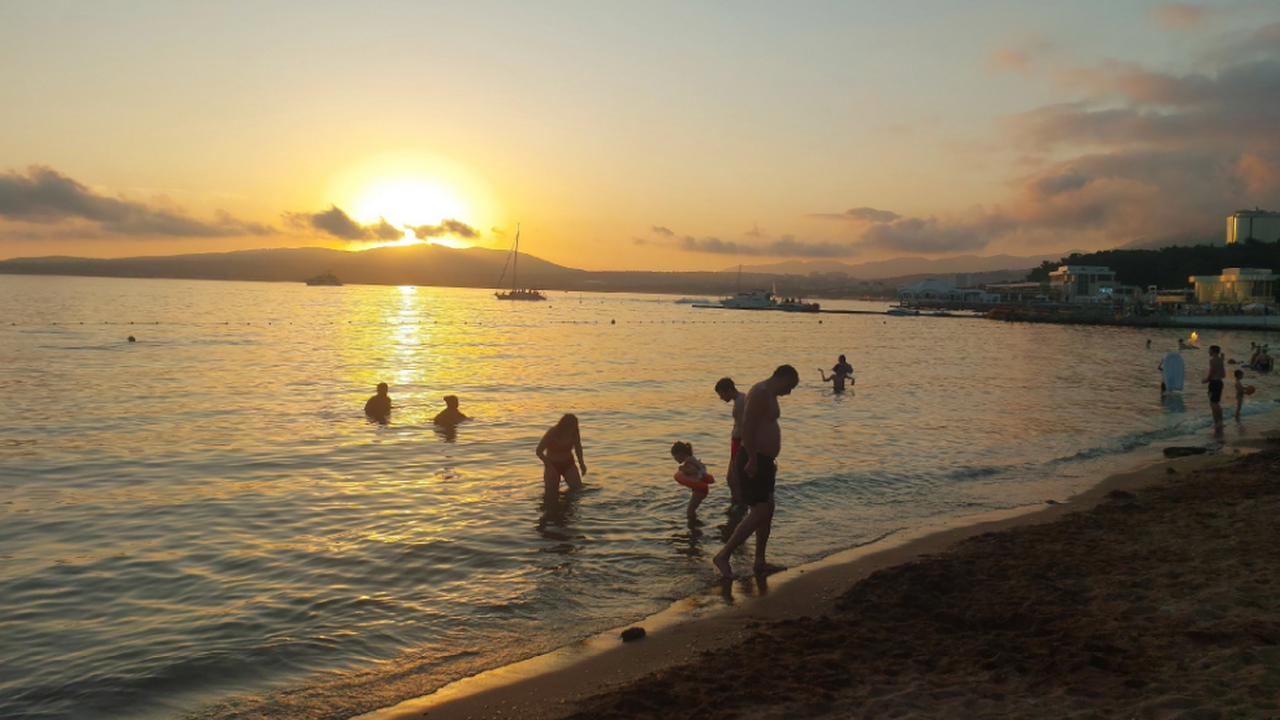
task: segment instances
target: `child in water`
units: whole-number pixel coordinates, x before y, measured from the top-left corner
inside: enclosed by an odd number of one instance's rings
[[[1240,421],[1240,417],[1246,391],[1242,381],[1244,374],[1243,370],[1238,369],[1234,371],[1235,383],[1236,404],[1235,417],[1238,423]]]
[[[678,473],[692,480],[704,480],[706,476],[706,466],[693,455],[693,449],[691,443],[681,442],[675,442],[671,449],[672,456],[680,465]],[[687,514],[689,520],[694,520],[696,516],[696,510],[707,495],[707,491],[701,491],[691,488],[692,494],[688,505]]]

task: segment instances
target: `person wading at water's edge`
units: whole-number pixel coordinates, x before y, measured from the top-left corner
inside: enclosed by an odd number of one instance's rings
[[[775,506],[774,493],[777,469],[776,460],[781,449],[780,410],[777,397],[789,395],[799,382],[798,372],[789,364],[777,368],[771,377],[753,386],[747,395],[742,426],[742,445],[735,459],[742,501],[750,507],[750,511],[713,561],[723,580],[733,579],[730,562],[731,553],[752,534],[756,535],[754,571],[758,576],[785,568],[767,563],[766,552]]]

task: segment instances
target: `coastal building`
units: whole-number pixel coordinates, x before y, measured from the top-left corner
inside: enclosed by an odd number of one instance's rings
[[[1079,297],[1111,296],[1117,288],[1115,273],[1107,266],[1062,265],[1057,270],[1050,273],[1049,278],[1051,291],[1064,301],[1070,302]]]
[[[1048,300],[1046,284],[1033,281],[1021,281],[1019,282],[989,283],[985,285],[985,291],[990,297],[994,298],[993,302],[1008,303],[1023,303],[1044,302]]]
[[[1246,240],[1253,239],[1268,242],[1280,240],[1280,212],[1272,212],[1257,209],[1253,210],[1240,210],[1227,218],[1226,244],[1235,244],[1239,240]]]
[[[899,289],[898,294],[901,303],[917,303],[923,301],[944,301],[958,298],[955,287],[934,279],[925,279]]]
[[[1272,273],[1270,269],[1248,268],[1225,268],[1220,276],[1190,276],[1190,281],[1194,283],[1196,302],[1207,304],[1227,304],[1272,303],[1276,300],[1277,280],[1280,276]]]

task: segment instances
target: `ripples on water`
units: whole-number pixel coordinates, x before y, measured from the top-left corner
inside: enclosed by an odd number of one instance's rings
[[[909,527],[973,513],[1064,498],[1121,458],[1208,428],[1207,405],[1195,386],[1206,357],[1188,352],[1188,393],[1161,403],[1155,366],[1177,332],[1012,324],[965,319],[739,313],[693,309],[664,297],[554,294],[546,304],[503,303],[475,290],[0,276],[0,382],[10,418],[0,433],[0,716],[42,718],[210,716],[345,717],[644,616],[712,584],[710,558],[724,539],[726,491],[715,488],[694,528],[684,522],[685,492],[671,481],[670,442],[687,439],[720,476],[726,463],[730,415],[711,388],[726,373],[745,387],[785,361],[800,369],[803,385],[782,402],[784,439],[772,559],[792,566]],[[580,415],[589,490],[544,504],[534,445],[563,411]],[[855,392],[836,397],[817,378],[843,352],[858,371]],[[396,409],[388,426],[366,423],[360,409],[379,381],[389,382]],[[471,420],[447,436],[429,425],[445,394],[458,394]],[[1201,338],[1240,358],[1261,335],[1206,331]],[[1260,378],[1243,425],[1259,427],[1275,393],[1269,378]]]

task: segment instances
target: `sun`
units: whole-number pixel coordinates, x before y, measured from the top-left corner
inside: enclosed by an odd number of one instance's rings
[[[491,188],[472,168],[449,158],[412,148],[402,148],[364,157],[361,161],[337,172],[330,178],[326,199],[344,210],[356,221],[367,226],[384,221],[398,228],[441,225],[446,219],[460,222],[477,230],[502,223],[503,212]],[[407,229],[402,239],[375,242],[371,246],[406,245],[426,242],[458,248],[476,246],[478,238],[464,238],[454,234],[444,234],[419,240]]]
[[[380,217],[397,226],[438,225],[442,220],[451,219],[465,221],[470,215],[470,209],[465,200],[449,189],[440,184],[427,179],[408,177],[394,177],[375,181],[357,197],[350,214],[361,222],[376,223]]]

